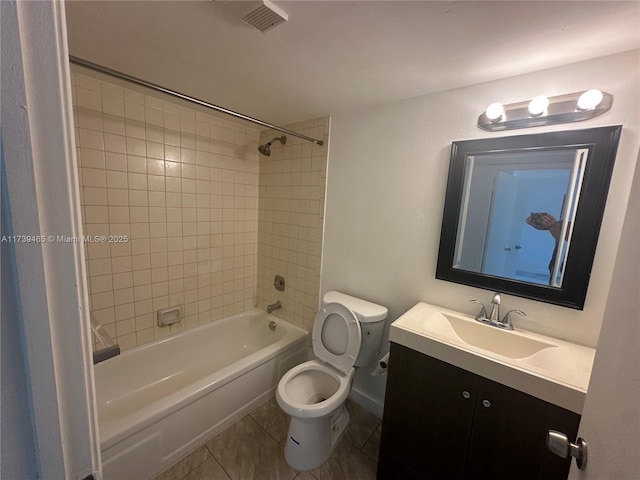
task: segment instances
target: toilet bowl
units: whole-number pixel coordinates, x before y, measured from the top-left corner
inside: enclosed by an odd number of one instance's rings
[[[277,395],[280,399],[278,402],[284,412],[293,417],[310,418],[325,416],[338,408],[346,399],[350,390],[354,369],[346,374],[341,373],[319,360],[311,360],[295,367],[288,371],[282,378],[279,384]]]
[[[315,318],[312,339],[314,352],[317,358],[294,367],[281,378],[276,391],[277,402],[284,412],[291,416],[285,447],[285,459],[292,468],[302,471],[310,470],[319,466],[326,460],[348,426],[349,414],[344,404],[351,388],[355,367],[367,365],[374,361],[382,336],[387,308],[337,292],[328,292],[323,298],[323,305]]]

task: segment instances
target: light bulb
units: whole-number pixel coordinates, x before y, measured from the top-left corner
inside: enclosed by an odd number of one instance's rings
[[[504,106],[500,103],[496,102],[488,106],[485,113],[486,117],[493,123],[499,121],[503,118],[504,114]]]
[[[577,102],[577,109],[582,111],[587,110],[593,110],[600,104],[603,99],[603,94],[600,90],[596,89],[592,89],[583,93],[579,98]]]
[[[531,100],[528,106],[528,110],[531,116],[536,117],[541,115],[545,113],[549,105],[549,99],[544,96],[537,96]]]

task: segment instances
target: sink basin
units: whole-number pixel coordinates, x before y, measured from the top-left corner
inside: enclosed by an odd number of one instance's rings
[[[541,372],[555,372],[556,376],[571,385],[583,385],[586,391],[586,386],[585,382],[590,378],[591,370],[594,358],[594,350],[586,347],[579,347],[575,348],[561,348],[545,350],[531,356],[525,359],[527,366],[533,370]]]
[[[573,344],[557,339],[521,330],[504,330],[497,327],[477,322],[473,317],[424,303],[419,303],[391,324],[390,340],[451,364],[576,412],[581,412],[595,354],[595,349]]]
[[[523,335],[518,332],[506,331],[496,327],[477,322],[473,318],[435,311],[426,317],[419,325],[424,332],[439,336],[443,339],[470,346],[513,359],[522,359],[533,355],[548,348],[556,348],[553,344]]]
[[[504,330],[477,322],[459,318],[451,315],[443,314],[443,317],[448,321],[456,335],[465,343],[511,358],[518,359],[526,358],[543,350],[549,348],[555,348],[555,345],[531,338],[519,335],[514,335],[513,332]]]

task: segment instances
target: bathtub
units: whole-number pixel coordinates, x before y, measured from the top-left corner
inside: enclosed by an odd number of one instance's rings
[[[95,366],[95,379],[104,480],[144,480],[161,471],[254,408],[274,393],[280,377],[291,368],[307,359],[307,335],[305,331],[260,310],[252,310],[193,329],[173,337],[135,348]],[[269,328],[270,321],[275,322],[275,331]]]

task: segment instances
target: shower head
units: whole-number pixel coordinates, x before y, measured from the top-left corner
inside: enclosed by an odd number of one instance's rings
[[[286,136],[282,135],[284,136],[272,138],[272,140],[265,144],[259,146],[258,149],[260,153],[266,156],[271,156],[270,147],[275,141],[280,141],[280,143],[284,145],[286,142]]]

